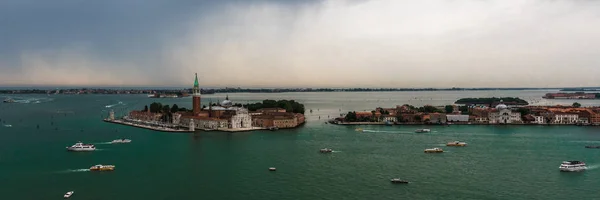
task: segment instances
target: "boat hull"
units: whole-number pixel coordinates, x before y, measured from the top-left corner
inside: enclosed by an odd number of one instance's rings
[[[562,172],[579,172],[584,171],[588,168],[587,167],[584,167],[580,168],[560,168],[558,169]]]
[[[97,150],[94,148],[75,148],[67,147],[67,151],[78,152],[89,152]]]

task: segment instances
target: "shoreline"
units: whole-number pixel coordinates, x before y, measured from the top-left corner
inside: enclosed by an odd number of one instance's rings
[[[129,126],[146,129],[156,131],[163,132],[182,133],[192,133],[196,131],[192,131],[183,129],[179,129],[167,128],[155,126],[146,125],[136,124],[130,122],[126,122],[122,120],[117,119],[113,120],[109,119],[103,119],[104,122]]]
[[[442,124],[438,124],[416,123],[399,123],[387,124],[384,122],[344,122],[332,123],[328,122],[328,124],[341,125],[345,126],[358,125],[373,125],[396,126],[400,126],[405,125],[410,126],[417,125],[438,126],[463,125],[473,125],[480,126],[484,125],[489,126],[600,126],[600,124],[588,124],[584,125],[572,124],[493,124],[471,123],[462,123]]]
[[[162,127],[158,126],[154,126],[138,124],[133,123],[124,121],[119,119],[112,120],[108,119],[103,119],[104,122],[123,125],[128,126],[156,131],[162,132],[181,133],[194,133],[199,131],[214,132],[225,132],[229,133],[242,132],[256,131],[261,130],[268,130],[268,128],[258,127],[245,128],[231,129],[227,128],[213,129],[207,129],[199,128],[201,129],[196,129],[192,131],[188,129],[178,129]]]

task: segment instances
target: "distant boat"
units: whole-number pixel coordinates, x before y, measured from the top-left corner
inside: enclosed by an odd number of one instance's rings
[[[64,196],[64,198],[70,198],[74,193],[74,191],[71,191],[67,192]]]
[[[422,133],[429,132],[432,130],[428,129],[419,129],[414,132],[418,133]]]
[[[16,101],[15,100],[11,98],[8,98],[2,101],[5,103],[15,103]]]
[[[405,184],[410,183],[408,181],[399,179],[397,178],[391,179],[391,182],[394,183],[400,183]]]

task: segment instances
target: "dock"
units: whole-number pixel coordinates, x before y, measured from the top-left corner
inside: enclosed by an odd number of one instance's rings
[[[168,132],[187,133],[191,133],[195,132],[188,129],[179,129],[171,128],[160,126],[156,126],[141,124],[129,122],[123,120],[115,119],[114,120],[108,119],[104,119],[103,121],[107,122],[112,123],[130,126],[147,129],[157,131],[164,132]]]

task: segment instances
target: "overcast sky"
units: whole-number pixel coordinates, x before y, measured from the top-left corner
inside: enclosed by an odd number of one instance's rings
[[[559,87],[600,86],[600,1],[574,0],[567,1],[551,0],[418,0],[216,0],[212,1],[190,0],[114,0],[92,1],[62,0],[1,0],[0,5],[0,86],[54,85],[65,86],[191,86],[194,73],[198,73],[200,84],[204,87],[515,87]]]

